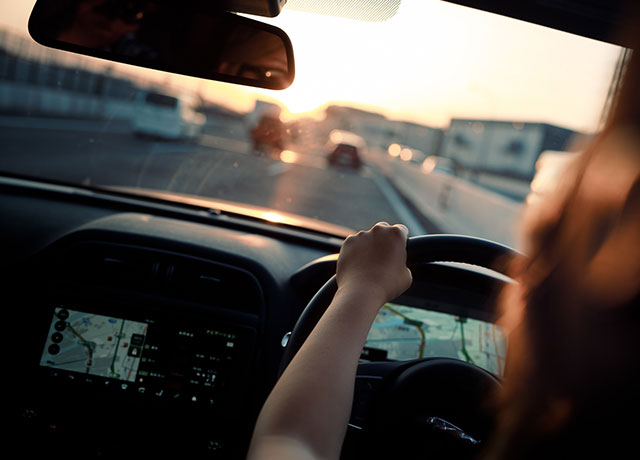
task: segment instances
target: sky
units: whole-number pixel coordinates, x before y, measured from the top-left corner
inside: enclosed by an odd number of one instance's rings
[[[585,38],[435,0],[404,0],[395,16],[383,22],[366,22],[285,10],[276,18],[256,18],[282,28],[292,39],[296,64],[296,79],[290,88],[280,91],[262,90],[184,77],[173,77],[174,81],[196,88],[209,98],[237,110],[249,110],[256,97],[280,101],[285,107],[285,116],[307,115],[329,103],[346,104],[382,113],[391,118],[446,128],[451,117],[547,122],[586,132],[596,131],[620,48]],[[0,25],[24,31],[33,0],[2,0],[0,7]]]

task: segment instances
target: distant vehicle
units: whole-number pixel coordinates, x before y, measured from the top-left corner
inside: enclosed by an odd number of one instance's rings
[[[194,139],[200,136],[206,120],[205,114],[196,112],[193,107],[186,99],[154,91],[140,91],[136,97],[135,111],[132,123],[133,134],[152,136],[164,139]]]
[[[360,157],[359,151],[357,146],[349,143],[343,142],[345,143],[339,143],[329,155],[327,159],[330,165],[334,166],[347,167],[355,169],[358,169],[362,167],[362,161]]]
[[[431,155],[426,158],[422,163],[422,170],[425,174],[438,173],[443,174],[455,175],[455,166],[454,162],[450,159],[442,156]]]
[[[419,150],[411,148],[411,157],[408,159],[400,158],[406,161],[420,165],[422,164],[426,157],[425,153]]]
[[[276,157],[284,150],[286,141],[286,127],[279,117],[275,117],[268,114],[263,114],[260,118],[256,125],[252,127],[250,132],[253,145],[254,152],[260,155],[264,155]]]
[[[258,99],[255,101],[254,108],[249,112],[245,115],[245,120],[249,129],[257,124],[262,116],[267,115],[271,117],[280,119],[282,111],[282,107],[275,103]]]
[[[326,151],[329,152],[327,159],[328,163],[333,166],[344,167],[358,169],[363,165],[362,156],[365,152],[366,148],[366,143],[362,137],[349,131],[334,129],[329,135],[328,141],[326,145]]]
[[[389,146],[387,151],[391,157],[401,159],[402,161],[420,164],[422,163],[426,156],[425,153],[417,149],[406,146],[400,144],[394,143]]]

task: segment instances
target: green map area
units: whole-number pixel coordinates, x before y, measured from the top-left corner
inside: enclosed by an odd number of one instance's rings
[[[43,366],[128,381],[135,381],[148,325],[144,323],[87,313],[61,308],[56,308],[40,363]]]
[[[488,322],[405,306],[387,303],[379,312],[372,326],[365,343],[365,347],[378,350],[384,350],[387,354],[387,359],[398,360],[405,360],[428,357],[446,357],[460,359],[477,365],[498,375],[503,375],[507,344],[506,336],[500,327]]]

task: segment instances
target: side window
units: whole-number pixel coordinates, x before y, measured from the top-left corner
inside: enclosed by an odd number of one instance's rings
[[[505,150],[508,153],[514,155],[520,155],[524,153],[525,147],[522,141],[520,140],[512,140],[506,145]]]
[[[16,57],[8,53],[0,51],[0,79],[7,80],[13,80],[15,72],[16,62]]]
[[[66,90],[71,91],[74,89],[75,73],[75,71],[69,68],[64,68],[63,71],[62,84],[62,88]]]

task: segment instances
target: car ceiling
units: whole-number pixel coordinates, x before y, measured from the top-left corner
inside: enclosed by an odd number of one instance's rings
[[[522,0],[518,1],[508,0],[444,0],[449,2],[502,15],[598,40],[618,44],[624,46],[626,42],[625,37],[619,35],[619,26],[625,16],[625,0]]]

